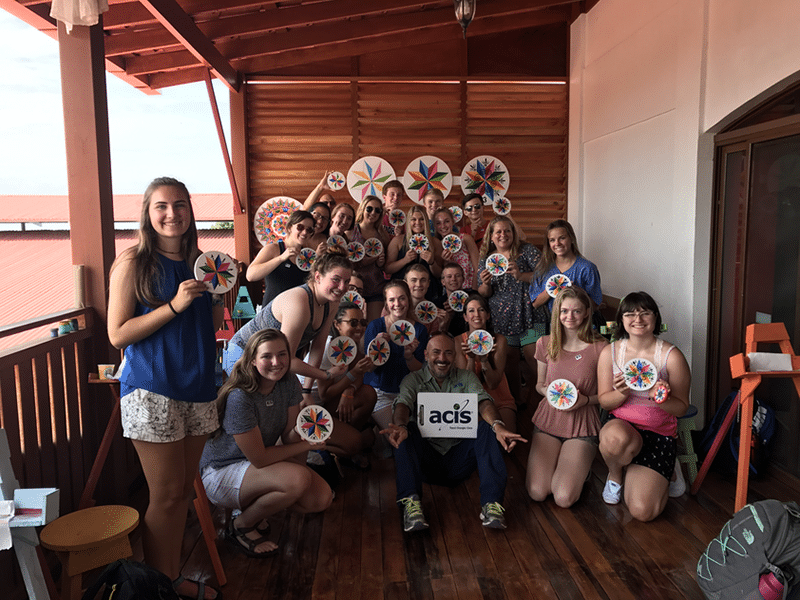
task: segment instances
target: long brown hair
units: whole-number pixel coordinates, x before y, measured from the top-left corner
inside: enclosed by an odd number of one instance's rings
[[[150,220],[149,211],[153,192],[162,187],[174,187],[186,196],[190,213],[190,223],[181,240],[180,256],[191,270],[200,251],[198,247],[198,237],[190,195],[184,183],[170,177],[158,177],[150,183],[144,193],[141,211],[137,245],[121,253],[112,266],[112,272],[120,260],[131,258],[134,268],[134,277],[133,284],[137,301],[144,305],[153,308],[163,305],[167,302],[157,297],[157,292],[163,279],[163,274],[157,249],[158,243],[158,236]]]
[[[554,362],[558,360],[563,346],[563,327],[560,321],[560,312],[564,299],[576,299],[586,308],[586,317],[577,332],[577,336],[582,342],[590,344],[603,339],[600,335],[595,332],[592,327],[593,302],[588,295],[581,287],[572,286],[563,289],[557,295],[554,301],[551,318],[551,333],[548,348],[548,357]]]
[[[563,219],[558,219],[553,221],[547,226],[544,245],[543,246],[542,257],[537,264],[534,270],[534,278],[540,280],[551,268],[555,263],[556,258],[550,246],[549,239],[549,234],[552,230],[562,228],[566,231],[570,239],[571,247],[572,252],[578,257],[582,256],[578,248],[576,235],[572,226],[569,222]]]
[[[250,337],[239,360],[233,366],[229,377],[220,389],[216,400],[220,423],[220,427],[211,436],[216,437],[221,433],[228,397],[233,390],[238,388],[247,394],[253,394],[259,389],[261,382],[261,375],[252,363],[258,352],[259,346],[263,343],[278,340],[283,341],[291,360],[291,352],[288,340],[283,332],[276,329],[263,329]],[[288,367],[286,372],[280,381],[292,376],[291,371]]]

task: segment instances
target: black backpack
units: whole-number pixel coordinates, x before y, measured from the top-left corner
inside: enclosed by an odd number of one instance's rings
[[[762,575],[773,582],[777,579],[778,587],[783,586],[782,598],[797,598],[800,594],[800,508],[796,502],[783,503],[777,500],[769,499],[747,505],[735,514],[723,527],[719,535],[712,540],[698,561],[696,574],[697,582],[708,600],[761,600],[765,597],[758,588],[767,584],[761,580]]]
[[[179,600],[179,597],[173,588],[172,583],[166,575],[157,570],[142,563],[129,561],[122,559],[110,564],[103,572],[95,583],[87,589],[83,596],[83,600],[94,600],[99,591],[104,587],[102,600]]]
[[[774,411],[765,401],[754,398],[750,464],[750,477],[755,478],[763,474],[768,463],[770,445],[777,428]],[[712,466],[718,472],[724,475],[732,475],[737,472],[738,466],[740,424],[738,415],[732,423],[720,445]],[[695,437],[695,446],[701,462],[711,449],[716,436],[732,404],[738,401],[739,390],[733,390],[718,408],[712,419],[698,435],[699,441]]]

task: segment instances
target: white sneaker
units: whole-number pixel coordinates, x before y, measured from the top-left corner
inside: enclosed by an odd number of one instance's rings
[[[668,494],[670,498],[676,498],[682,496],[686,491],[686,484],[681,465],[677,457],[674,470],[676,475],[676,479],[669,482],[669,489]]]
[[[607,479],[602,495],[604,502],[611,505],[619,503],[621,498],[622,484]]]

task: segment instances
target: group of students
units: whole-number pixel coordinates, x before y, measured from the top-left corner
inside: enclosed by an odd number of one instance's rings
[[[508,215],[485,219],[482,197],[472,194],[461,200],[465,218],[457,225],[462,248],[455,254],[442,247],[441,239],[457,230],[452,211],[443,208],[443,195],[435,189],[406,211],[405,226],[393,227],[388,214],[400,205],[404,190],[399,182],[386,183],[382,198],[367,195],[357,208],[334,200],[323,178],[304,206],[289,217],[285,240],[264,246],[246,269],[248,281],[265,281],[262,308],[228,343],[223,364],[229,376],[218,394],[214,386],[215,332],[221,321],[222,301],[194,279],[190,267],[200,253],[188,189],[173,178],[154,179],[144,194],[138,244],[122,253],[112,266],[108,327],[110,342],[126,351],[121,379],[123,428],[138,452],[150,491],[150,503],[142,523],[145,560],[172,578],[181,597],[214,598],[217,592],[179,576],[179,558],[186,511],[198,465],[210,500],[235,512],[226,535],[248,556],[267,556],[278,549],[269,539],[269,516],[283,509],[305,512],[324,511],[334,496],[328,484],[305,463],[309,453],[330,452],[341,457],[361,457],[388,431],[403,377],[424,367],[428,336],[444,330],[455,337],[455,367],[475,372],[509,432],[516,431],[516,399],[521,398],[520,368],[523,360],[533,367],[540,395],[554,379],[567,378],[580,390],[577,405],[563,412],[542,401],[534,413],[526,486],[531,498],[540,502],[551,494],[561,507],[577,501],[598,448],[610,470],[602,498],[613,505],[623,497],[633,517],[647,521],[659,515],[667,502],[671,480],[676,479],[676,419],[687,410],[691,374],[680,350],[658,338],[662,321],[656,301],[642,291],[624,297],[617,313],[617,341],[609,344],[592,327],[592,316],[602,299],[598,269],[580,254],[572,226],[562,219],[549,224],[543,252],[521,239],[519,228]],[[302,405],[323,403],[335,417],[333,435],[324,443],[304,442],[293,428]],[[653,392],[634,392],[625,384],[621,366],[632,357],[649,359],[659,368],[659,388],[667,390],[665,402],[654,403]],[[384,251],[354,264],[326,240],[336,234],[350,241],[381,240]],[[325,346],[330,335],[347,335],[360,346],[356,359],[347,366],[324,363]],[[491,332],[495,346],[487,356],[472,354],[466,338],[478,328]],[[392,343],[386,332],[401,318],[414,324],[415,340],[405,347]],[[384,337],[391,347],[388,362],[376,367],[363,351],[376,337]],[[543,287],[553,273],[565,273],[574,284],[551,299]],[[433,323],[419,323],[414,308],[425,298],[441,307]],[[506,274],[492,275],[485,267],[487,257],[497,252],[509,260]],[[302,247],[318,250],[309,273],[299,270],[294,260]],[[447,304],[448,295],[459,288],[470,293],[461,314]],[[348,290],[358,291],[366,302],[365,310],[341,299]],[[409,239],[419,233],[429,239],[428,249],[414,250]],[[609,412],[609,421],[601,425],[598,408]]]

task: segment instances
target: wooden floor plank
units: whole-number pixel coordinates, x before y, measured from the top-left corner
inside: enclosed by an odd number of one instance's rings
[[[268,559],[249,559],[221,540],[218,546],[229,582],[223,590],[226,600],[313,599],[324,600],[380,599],[391,600],[519,600],[547,598],[562,600],[702,600],[703,596],[694,579],[695,561],[731,515],[736,480],[709,473],[698,495],[670,499],[663,514],[649,524],[633,520],[624,503],[609,507],[600,498],[607,471],[600,458],[596,459],[580,499],[570,509],[561,509],[551,499],[535,503],[528,497],[524,485],[529,445],[525,444],[506,457],[508,483],[504,501],[508,530],[486,530],[479,521],[479,481],[476,474],[454,488],[424,485],[423,506],[431,529],[410,535],[402,532],[401,510],[396,503],[394,459],[374,459],[368,472],[347,470],[331,507],[321,515],[301,515],[284,512],[273,517],[271,538],[279,544],[278,554]],[[190,518],[183,543],[182,566],[185,575],[214,583],[213,570],[195,518]],[[794,499],[792,489],[768,478],[750,483],[749,499],[758,500],[775,493],[780,500]],[[531,406],[519,415],[521,433],[529,435]],[[226,521],[226,512],[218,509],[211,514],[221,535]]]

